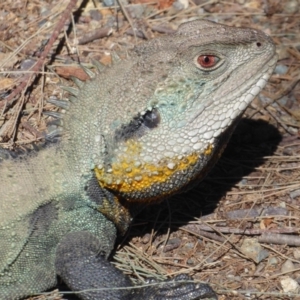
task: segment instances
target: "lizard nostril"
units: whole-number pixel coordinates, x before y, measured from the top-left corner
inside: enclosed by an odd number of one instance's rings
[[[256,43],[257,47],[261,47],[262,45],[262,43],[260,42],[258,42]]]

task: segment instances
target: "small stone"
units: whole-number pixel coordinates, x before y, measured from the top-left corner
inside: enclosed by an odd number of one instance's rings
[[[165,246],[163,250],[163,252],[168,252],[174,249],[180,248],[179,247],[181,243],[181,239],[177,238],[173,238],[172,240],[171,238]]]
[[[293,199],[300,196],[300,189],[296,189],[298,190],[294,190],[290,192],[290,197]]]
[[[281,272],[284,273],[292,271],[295,269],[295,266],[293,262],[289,260],[287,260],[282,264],[281,268]]]
[[[283,5],[283,9],[285,13],[292,14],[297,13],[299,9],[299,1],[297,0],[291,0],[289,1],[288,1]]]
[[[36,62],[36,60],[32,59],[26,59],[22,61],[20,65],[20,70],[22,70],[22,71],[30,69]]]
[[[293,251],[293,255],[295,259],[300,260],[300,249],[299,248],[295,248]]]
[[[286,208],[286,202],[282,201],[279,203],[279,207],[284,208]]]
[[[132,5],[128,7],[128,11],[129,11],[131,17],[135,19],[141,19],[144,15],[144,14],[146,7],[145,5],[137,4],[133,5]]]
[[[195,246],[196,245],[192,242],[188,242],[190,243],[186,243],[185,246],[186,247],[190,249],[193,249]]]
[[[89,13],[91,17],[91,19],[95,21],[99,21],[102,20],[103,16],[102,16],[101,12],[100,12],[97,10],[90,10]]]
[[[142,239],[142,243],[144,244],[146,244],[151,240],[151,236],[148,232],[147,235],[146,233]]]
[[[261,246],[257,240],[258,239],[254,239],[246,238],[243,242],[242,247],[241,245],[241,250],[243,254],[250,258],[257,263],[261,262],[264,259],[269,256],[269,252],[263,248]]]
[[[287,73],[288,69],[289,68],[285,65],[279,65],[281,64],[277,65],[274,72],[277,74],[282,75]]]
[[[116,1],[114,0],[103,0],[103,2],[104,6],[108,7],[116,5]]]
[[[188,8],[189,4],[188,0],[178,0],[174,2],[172,6],[177,10],[181,10],[186,9]]]
[[[270,257],[268,261],[268,264],[274,266],[276,266],[278,263],[278,259],[275,257]]]
[[[293,293],[297,294],[299,291],[299,285],[296,280],[295,280],[290,277],[287,276],[283,278],[280,281],[282,288],[285,293]]]

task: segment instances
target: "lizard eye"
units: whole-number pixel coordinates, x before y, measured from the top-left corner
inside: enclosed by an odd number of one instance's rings
[[[196,62],[199,68],[201,69],[205,69],[207,70],[211,69],[216,66],[220,59],[217,56],[213,55],[201,55],[196,58]]]

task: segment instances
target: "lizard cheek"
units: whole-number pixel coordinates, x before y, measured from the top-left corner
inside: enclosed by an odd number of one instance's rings
[[[114,162],[109,170],[95,168],[95,173],[101,187],[109,190],[130,202],[156,202],[176,192],[197,176],[199,167],[203,167],[203,158],[207,159],[211,156],[213,148],[211,145],[201,154],[196,152],[192,152],[184,156],[171,158],[154,163],[144,162],[140,160],[135,160],[140,149],[140,145],[136,142],[131,141],[131,146],[128,142],[128,148],[126,155],[118,157],[117,161]]]

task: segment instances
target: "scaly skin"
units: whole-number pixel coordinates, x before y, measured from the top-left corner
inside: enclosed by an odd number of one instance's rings
[[[264,86],[272,72],[277,59],[272,41],[262,32],[251,29],[230,27],[205,21],[195,21],[181,25],[175,34],[155,39],[136,47],[124,61],[112,66],[85,83],[77,82],[79,89],[71,91],[74,95],[63,119],[64,133],[60,142],[35,153],[3,160],[1,164],[0,201],[0,291],[1,299],[18,299],[56,286],[56,273],[75,291],[94,289],[79,294],[82,299],[138,299],[147,297],[151,299],[196,299],[208,297],[216,298],[214,292],[206,285],[180,282],[182,276],[166,284],[166,288],[149,287],[145,289],[117,290],[118,287],[130,286],[130,281],[106,260],[114,245],[117,231],[125,232],[136,210],[142,205],[159,201],[179,191],[205,176],[221,154],[237,122],[248,105]]]

